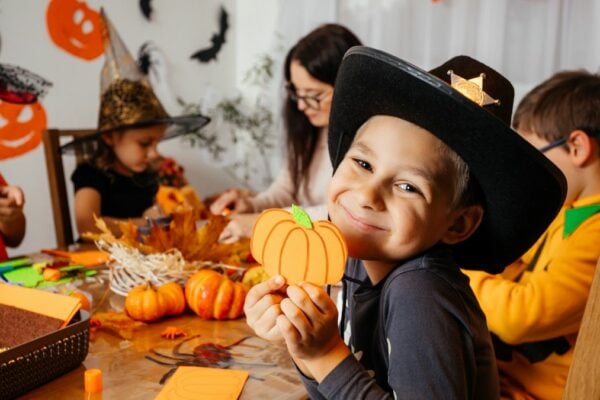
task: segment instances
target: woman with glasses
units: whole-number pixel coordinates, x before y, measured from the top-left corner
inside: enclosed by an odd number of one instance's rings
[[[328,124],[335,79],[345,52],[352,46],[361,45],[360,41],[349,29],[337,24],[326,24],[312,31],[289,50],[284,63],[284,72],[286,80],[286,97],[283,109],[283,117],[286,135],[287,164],[272,184],[266,191],[254,195],[245,190],[231,189],[224,192],[213,202],[210,208],[213,213],[220,214],[229,210],[233,211],[232,220],[223,234],[222,239],[231,240],[250,235],[252,226],[258,213],[266,208],[277,207],[288,207],[295,203],[304,207],[313,219],[325,219],[327,215],[325,204],[327,189],[332,173],[332,168],[327,149]]]

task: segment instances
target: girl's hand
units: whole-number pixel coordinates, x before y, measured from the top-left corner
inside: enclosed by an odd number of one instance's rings
[[[307,361],[326,356],[332,352],[339,350],[341,346],[347,350],[339,334],[337,326],[337,308],[332,300],[322,288],[309,283],[305,282],[287,287],[288,298],[282,300],[280,306],[282,314],[277,319],[277,324],[292,356],[296,359]]]
[[[222,242],[231,243],[239,240],[242,238],[246,238],[251,236],[253,226],[259,214],[238,214],[231,216],[231,220],[225,228],[221,234],[219,240]]]
[[[252,204],[248,200],[251,196],[248,191],[240,189],[231,189],[224,192],[215,200],[214,200],[210,206],[210,210],[213,214],[220,215],[229,210],[235,213],[243,213],[252,212],[253,210]]]
[[[246,296],[244,307],[247,323],[255,332],[260,337],[273,342],[282,342],[283,340],[276,323],[277,317],[281,315],[280,302],[284,299],[285,287],[285,281],[283,277],[279,276],[275,276],[266,281],[252,287]]]
[[[22,211],[25,201],[23,192],[18,186],[4,186],[0,188],[0,222],[9,223],[14,221],[22,217]]]

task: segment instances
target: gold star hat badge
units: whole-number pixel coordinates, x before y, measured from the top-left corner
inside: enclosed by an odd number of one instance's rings
[[[500,105],[500,100],[493,98],[483,90],[483,83],[486,76],[485,73],[480,73],[477,77],[469,79],[468,80],[454,73],[454,70],[448,70],[447,74],[450,76],[451,81],[450,83],[453,88],[458,91],[466,97],[480,106],[486,106],[491,104]]]

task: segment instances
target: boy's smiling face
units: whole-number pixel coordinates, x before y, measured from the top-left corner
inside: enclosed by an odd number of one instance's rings
[[[429,132],[405,120],[388,116],[373,116],[359,129],[351,146],[334,174],[330,187],[328,202],[330,218],[342,231],[347,242],[350,255],[358,259],[380,261],[391,263],[408,258],[428,249],[440,241],[451,244],[457,242],[452,232],[462,211],[452,207],[456,177],[456,173],[450,161],[442,155],[440,148],[442,142]]]

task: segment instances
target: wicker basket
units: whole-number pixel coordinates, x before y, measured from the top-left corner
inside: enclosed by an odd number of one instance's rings
[[[79,366],[87,356],[89,343],[89,313],[85,311],[80,311],[69,325],[64,328],[10,349],[0,354],[0,399],[12,399],[54,379]]]

